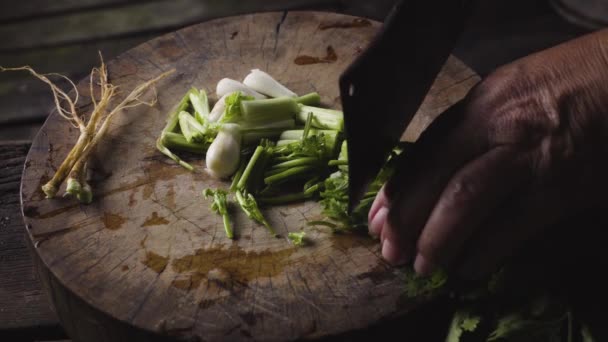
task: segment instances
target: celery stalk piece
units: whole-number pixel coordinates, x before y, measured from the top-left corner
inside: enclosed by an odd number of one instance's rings
[[[295,98],[295,101],[300,104],[308,106],[316,106],[320,105],[320,103],[321,99],[319,94],[315,92],[311,92],[313,93],[306,94],[302,96]]]
[[[179,121],[178,119],[180,129],[183,135],[188,142],[191,142],[195,140],[195,137],[197,141],[198,140],[200,133],[195,130],[190,124],[190,123],[188,119],[189,118],[195,119],[187,112],[183,111],[178,115]]]
[[[300,140],[290,139],[292,140],[278,140],[277,142],[277,146],[284,146],[292,144],[296,144],[300,142]]]
[[[285,168],[289,168],[298,166],[313,165],[319,165],[319,159],[314,157],[301,157],[303,158],[299,158],[283,162],[276,164],[271,167],[271,170]]]
[[[317,194],[320,189],[320,183],[313,186],[302,192],[284,195],[282,196],[264,197],[260,197],[258,200],[260,203],[272,205],[277,205],[284,204],[292,202],[300,201],[312,198],[316,194]]]
[[[277,139],[281,135],[285,128],[278,127],[280,128],[270,128],[248,129],[241,129],[242,135],[242,142],[244,146],[251,145],[259,143],[261,139]],[[290,121],[293,123],[293,120]]]
[[[299,105],[299,110],[296,116],[296,122],[303,124],[307,121],[306,120],[309,113],[312,113],[313,117],[312,126],[316,128],[336,130],[339,131],[343,131],[344,127],[344,123],[343,114],[341,111],[323,108],[309,106],[303,105]]]
[[[171,148],[198,154],[205,154],[209,146],[208,144],[193,142],[188,142],[184,136],[180,134],[176,133],[167,132],[161,136],[161,143],[165,146]]]
[[[228,210],[227,192],[221,189],[207,189],[203,191],[203,196],[208,200],[211,196],[213,201],[211,205],[211,209],[222,216],[225,231],[227,238],[234,239],[232,225],[230,221]]]
[[[240,205],[242,209],[249,218],[265,226],[274,237],[278,237],[273,227],[270,225],[261,212],[255,199],[250,193],[244,192],[240,190],[236,190],[236,195],[237,201]]]
[[[280,173],[264,178],[264,183],[269,185],[275,183],[287,181],[296,178],[300,178],[307,174],[311,171],[315,170],[315,167],[311,165],[304,166],[299,166],[290,168]]]
[[[260,145],[256,147],[256,148],[245,169],[237,185],[237,189],[246,189],[248,184],[249,178],[254,168],[260,157],[264,151],[264,147]]]
[[[183,167],[190,171],[194,171],[194,167],[188,163],[184,161],[176,155],[165,146],[165,142],[162,141],[166,138],[167,134],[175,134],[183,139],[183,143],[188,144],[184,137],[178,134],[169,132],[164,134],[164,135],[157,139],[156,144],[157,149],[162,153],[170,158]]]
[[[197,121],[201,124],[205,124],[208,120],[210,112],[208,98],[206,93],[204,89],[200,89],[200,91],[194,92],[195,88],[189,95],[189,98],[193,108],[194,108],[194,116]]]
[[[156,146],[159,151],[170,158],[183,167],[191,171],[195,170],[190,164],[184,161],[172,152],[165,144],[168,139],[167,134],[175,134],[181,136],[181,134],[177,134],[179,122],[179,113],[188,110],[191,104],[190,101],[190,94],[197,90],[192,87],[180,101],[176,108],[169,116],[165,126],[156,142]],[[187,143],[186,139],[182,135],[183,140]]]
[[[289,120],[294,118],[299,109],[297,104],[293,98],[283,97],[279,98],[243,101],[241,103],[242,114],[244,121],[252,123],[264,124],[279,121]]]
[[[271,76],[267,73],[258,69],[253,69],[245,78],[243,81],[243,84],[258,92],[271,97],[297,97],[297,94],[290,90],[286,87],[277,81]]]

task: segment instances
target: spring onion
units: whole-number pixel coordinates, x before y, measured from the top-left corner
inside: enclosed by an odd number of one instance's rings
[[[271,76],[265,72],[258,69],[254,69],[244,78],[243,84],[260,93],[266,95],[270,97],[297,97],[297,94],[290,90],[286,87],[277,81]]]

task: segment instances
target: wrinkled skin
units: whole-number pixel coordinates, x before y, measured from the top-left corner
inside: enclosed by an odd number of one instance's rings
[[[498,69],[472,89],[466,98],[443,114],[425,131],[410,153],[401,160],[398,171],[379,193],[369,213],[369,232],[380,237],[384,259],[394,264],[412,263],[419,274],[428,274],[439,266],[468,278],[476,278],[492,271],[525,243],[544,234],[551,235],[550,226],[602,202],[607,189],[608,153],[608,31],[599,31],[516,61]]]

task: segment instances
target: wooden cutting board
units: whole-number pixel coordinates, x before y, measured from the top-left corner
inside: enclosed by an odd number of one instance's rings
[[[330,231],[308,227],[306,221],[322,219],[319,206],[312,202],[275,207],[265,211],[270,222],[284,237],[288,232],[306,229],[311,244],[297,249],[284,238],[271,238],[265,229],[251,222],[238,209],[233,212],[236,240],[226,239],[220,217],[213,213],[200,193],[206,188],[228,186],[202,173],[203,161],[192,161],[200,172],[190,173],[156,151],[155,142],[169,113],[190,86],[203,87],[213,95],[217,81],[224,77],[242,79],[251,68],[262,68],[299,94],[318,91],[325,106],[336,108],[340,105],[337,81],[342,70],[364,49],[381,24],[338,14],[308,12],[256,14],[215,20],[186,28],[138,46],[109,62],[110,79],[126,93],[138,83],[175,67],[176,73],[158,85],[158,102],[153,108],[139,107],[122,112],[94,156],[92,170],[95,198],[91,205],[81,205],[69,198],[44,199],[40,188],[53,173],[76,140],[77,132],[53,112],[34,142],[26,162],[22,185],[22,206],[26,227],[41,275],[67,332],[77,341],[150,341],[170,336],[191,340],[279,340],[324,337],[364,328],[407,312],[416,305],[405,297],[403,269],[393,268],[382,261],[378,242],[363,234],[333,235]],[[405,137],[413,140],[437,114],[463,97],[479,78],[456,58],[450,58]],[[79,84],[84,109],[90,109],[87,80]],[[325,56],[331,48],[338,58],[321,63],[303,64]]]

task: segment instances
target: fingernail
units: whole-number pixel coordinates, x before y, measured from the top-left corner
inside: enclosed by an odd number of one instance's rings
[[[384,207],[381,207],[372,219],[370,224],[369,227],[369,233],[375,236],[378,236],[381,232],[383,226],[386,220],[386,219],[388,212],[388,208]]]
[[[435,265],[428,261],[420,254],[418,254],[415,259],[414,264],[414,269],[416,273],[422,276],[427,276],[434,272],[435,268]]]
[[[384,259],[388,262],[394,265],[400,265],[406,262],[407,255],[401,250],[394,243],[387,239],[383,242],[382,249],[382,254]]]

